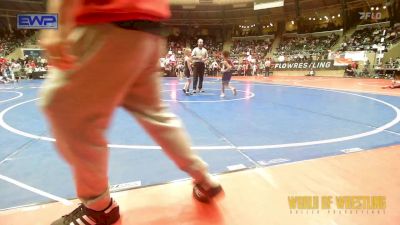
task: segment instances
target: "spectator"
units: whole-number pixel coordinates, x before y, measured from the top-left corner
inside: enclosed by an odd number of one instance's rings
[[[216,76],[220,67],[219,66],[217,61],[215,59],[211,65],[211,74],[212,76]]]
[[[312,66],[312,69],[311,67],[307,75],[305,76],[315,76],[316,74],[315,70]]]
[[[271,63],[272,63],[270,58],[267,58],[265,62],[265,75],[266,77],[269,76],[270,69],[271,67]]]
[[[350,64],[346,67],[345,72],[345,76],[354,77],[355,75],[352,64]]]

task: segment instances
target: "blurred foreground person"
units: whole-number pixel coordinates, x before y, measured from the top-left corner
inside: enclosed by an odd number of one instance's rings
[[[50,123],[58,151],[70,165],[73,173],[77,194],[82,203],[77,209],[55,221],[52,225],[83,224],[110,225],[118,221],[120,217],[118,204],[110,197],[109,189],[108,168],[109,153],[106,140],[104,136],[114,110],[120,106],[129,111],[175,163],[181,169],[189,174],[194,180],[193,196],[199,201],[207,202],[219,194],[223,194],[222,187],[209,174],[205,163],[191,151],[188,137],[179,119],[164,106],[160,98],[159,60],[165,48],[165,41],[160,35],[160,22],[170,16],[168,0],[137,0],[133,1],[119,0],[102,1],[98,0],[48,0],[48,12],[59,14],[59,29],[42,31],[40,43],[46,49],[51,69],[41,92],[41,105]]]

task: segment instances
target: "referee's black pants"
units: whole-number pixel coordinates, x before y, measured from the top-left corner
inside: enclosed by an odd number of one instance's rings
[[[203,86],[203,82],[205,69],[205,63],[203,62],[196,62],[194,63],[193,78],[193,90],[196,91],[197,89],[201,90]]]

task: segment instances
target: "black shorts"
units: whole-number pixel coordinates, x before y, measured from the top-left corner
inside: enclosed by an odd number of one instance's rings
[[[186,78],[191,78],[191,76],[190,71],[186,70],[185,69],[184,74]]]
[[[230,81],[232,76],[232,72],[230,71],[226,71],[228,72],[224,72],[222,76],[222,82],[229,82]]]

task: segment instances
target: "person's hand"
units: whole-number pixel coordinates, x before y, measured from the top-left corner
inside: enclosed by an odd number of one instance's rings
[[[76,57],[71,53],[72,43],[68,40],[66,35],[63,35],[61,31],[55,30],[46,30],[42,31],[39,43],[46,51],[47,56],[49,65],[56,67],[62,70],[68,70],[73,68],[76,61]]]

